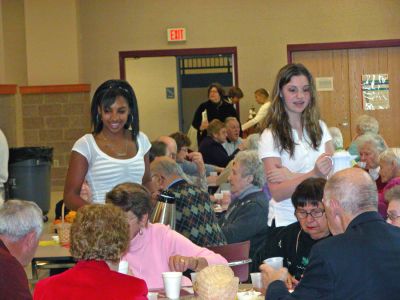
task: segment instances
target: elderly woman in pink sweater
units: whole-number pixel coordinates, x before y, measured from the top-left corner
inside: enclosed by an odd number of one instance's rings
[[[162,272],[171,271],[183,272],[187,270],[191,270],[195,272],[199,271],[209,265],[220,264],[227,264],[227,262],[222,256],[202,247],[197,246],[184,236],[162,224],[153,224],[148,222],[149,215],[151,211],[150,193],[143,186],[133,183],[124,183],[118,185],[106,195],[106,201],[120,207],[126,212],[130,226],[131,240],[129,249],[123,259],[128,261],[130,269],[134,276],[145,280],[149,289],[163,288]],[[183,286],[190,286],[191,282],[189,278],[183,276],[182,283]]]

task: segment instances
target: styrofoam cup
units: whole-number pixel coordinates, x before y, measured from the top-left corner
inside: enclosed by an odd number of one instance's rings
[[[255,288],[261,289],[263,287],[262,283],[262,279],[261,274],[260,272],[255,272],[257,273],[250,273],[252,285]]]
[[[179,299],[180,293],[182,274],[182,272],[163,272],[162,274],[164,286],[165,293],[168,299]]]
[[[273,268],[277,270],[283,267],[283,257],[272,257],[267,259],[266,259],[262,262],[266,264],[267,264]]]

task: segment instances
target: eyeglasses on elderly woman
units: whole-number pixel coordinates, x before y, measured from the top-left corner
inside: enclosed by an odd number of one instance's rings
[[[324,209],[314,209],[309,212],[300,209],[296,209],[295,214],[298,218],[302,219],[307,218],[308,214],[309,215],[313,218],[318,218],[322,217],[325,211]]]

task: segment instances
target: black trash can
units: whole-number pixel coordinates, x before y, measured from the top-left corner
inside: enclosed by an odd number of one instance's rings
[[[47,147],[23,147],[19,148],[10,148],[9,164],[8,197],[11,199],[17,199],[33,201],[42,209],[44,216],[48,213],[50,207],[51,191],[51,167],[53,151],[53,148]]]

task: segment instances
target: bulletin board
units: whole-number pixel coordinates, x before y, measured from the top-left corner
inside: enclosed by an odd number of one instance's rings
[[[362,77],[362,92],[363,106],[364,110],[377,110],[388,109],[390,108],[389,95],[389,81],[388,74],[363,74]]]

